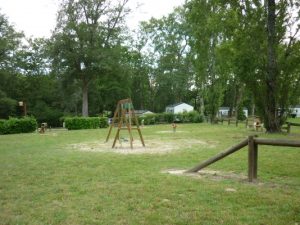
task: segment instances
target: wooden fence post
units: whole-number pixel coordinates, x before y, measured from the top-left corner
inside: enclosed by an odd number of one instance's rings
[[[252,182],[257,179],[257,170],[258,152],[258,147],[257,142],[256,144],[253,136],[249,136],[248,139],[248,181],[251,182]]]

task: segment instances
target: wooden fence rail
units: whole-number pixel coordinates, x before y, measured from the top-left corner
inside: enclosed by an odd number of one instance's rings
[[[211,158],[192,168],[185,172],[191,173],[192,172],[197,172],[202,169],[206,167],[211,164],[216,163],[214,162],[218,161],[223,158],[235,152],[248,145],[248,138],[241,142],[231,147],[223,152],[222,152]]]
[[[296,147],[300,147],[300,141],[292,140],[288,140],[268,139],[258,138],[255,136],[249,136],[248,138],[235,145],[211,158],[186,171],[188,173],[197,172],[202,169],[214,163],[239,150],[248,145],[248,182],[252,182],[257,179],[258,157],[258,145],[266,145],[279,146]]]
[[[290,133],[291,130],[291,126],[300,126],[300,123],[296,123],[288,122],[286,123],[287,125],[287,133]]]

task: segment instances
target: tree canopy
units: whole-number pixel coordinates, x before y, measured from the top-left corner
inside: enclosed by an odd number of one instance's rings
[[[58,11],[56,27],[50,38],[31,39],[26,37],[11,25],[5,15],[0,14],[0,118],[23,115],[17,101],[27,101],[28,113],[37,117],[39,121],[48,121],[55,126],[59,124],[59,118],[65,115],[98,115],[114,109],[117,99],[131,97],[136,108],[160,112],[164,111],[167,105],[182,102],[191,104],[214,123],[220,106],[230,106],[230,115],[238,115],[244,107],[262,118],[268,132],[278,132],[285,121],[290,107],[300,103],[300,23],[300,5],[298,1],[290,0],[249,1],[189,0],[181,7],[176,8],[172,13],[161,18],[153,18],[148,21],[141,22],[139,28],[135,33],[129,32],[124,22],[130,11],[127,7],[128,0],[63,0]]]

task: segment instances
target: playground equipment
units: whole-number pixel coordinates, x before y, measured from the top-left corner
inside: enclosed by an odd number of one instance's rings
[[[269,139],[257,138],[257,136],[249,136],[248,138],[235,145],[211,158],[186,171],[188,173],[198,172],[200,170],[216,162],[237,151],[248,145],[248,182],[252,182],[257,179],[257,169],[258,163],[257,165],[258,157],[258,145],[264,145],[281,146],[296,147],[300,147],[300,141],[287,140]]]
[[[109,131],[106,140],[106,142],[108,142],[112,129],[115,125],[116,123],[118,129],[113,142],[112,148],[114,148],[116,144],[116,141],[119,140],[120,142],[120,131],[123,130],[128,130],[130,140],[130,144],[131,150],[133,147],[133,141],[132,130],[137,130],[141,141],[143,146],[145,147],[145,145],[139,125],[137,117],[136,117],[132,101],[130,98],[126,99],[125,99],[118,101],[116,109],[114,113],[114,116],[110,125]],[[134,121],[135,127],[133,127],[132,128],[133,124]]]

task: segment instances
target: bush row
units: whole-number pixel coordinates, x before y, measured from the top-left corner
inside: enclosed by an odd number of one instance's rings
[[[31,117],[26,117],[24,118],[19,119],[17,118],[10,118],[7,120],[0,120],[0,134],[8,134],[25,133],[29,133],[35,131],[37,127],[37,122],[35,118]]]
[[[200,123],[204,121],[204,117],[198,112],[197,111],[193,111],[191,112],[187,112],[176,114],[170,113],[150,114],[144,115],[140,117],[139,118],[139,122],[140,124],[144,123],[144,125],[156,124],[161,123],[170,123],[174,122],[179,123]]]
[[[108,127],[108,118],[106,117],[68,117],[64,119],[65,125],[65,127],[69,130],[89,129],[105,128]]]

